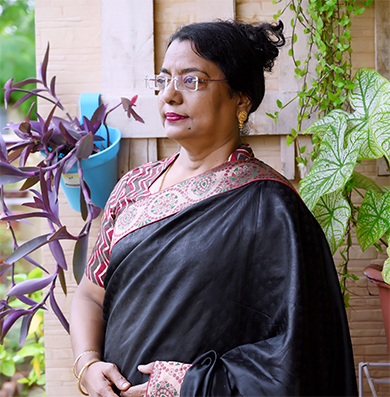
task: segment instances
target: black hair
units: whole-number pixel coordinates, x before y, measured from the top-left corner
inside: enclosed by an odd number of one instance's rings
[[[265,90],[264,71],[272,71],[274,60],[279,54],[279,48],[285,44],[285,39],[283,33],[283,22],[274,23],[248,24],[233,20],[218,20],[214,22],[196,23],[181,27],[170,39],[168,46],[175,40],[181,41],[188,40],[192,43],[193,49],[199,56],[215,63],[224,74],[233,93],[241,92],[251,100],[252,104],[250,113],[255,111],[263,99]]]

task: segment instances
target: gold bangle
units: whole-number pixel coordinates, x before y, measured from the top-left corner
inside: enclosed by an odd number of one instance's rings
[[[96,360],[93,360],[84,365],[84,366],[81,370],[78,377],[78,381],[77,385],[79,390],[83,395],[88,396],[89,396],[89,394],[83,391],[81,386],[81,382],[82,376],[86,369],[90,367],[93,364],[100,361],[99,359],[94,359]]]
[[[101,358],[101,353],[99,351],[95,350],[88,350],[83,352],[75,359],[72,369],[73,375],[78,379],[79,377],[76,372],[76,366],[81,357],[88,353],[98,353]]]

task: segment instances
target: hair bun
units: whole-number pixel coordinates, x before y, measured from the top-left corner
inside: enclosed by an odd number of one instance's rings
[[[282,47],[285,43],[285,39],[283,33],[284,26],[282,20],[277,23],[264,23],[256,25],[252,24],[253,25],[239,23],[239,28],[241,28],[243,32],[251,43],[253,49],[257,52],[258,59],[266,71],[270,72],[272,70],[274,63],[274,59],[279,55],[279,47]]]

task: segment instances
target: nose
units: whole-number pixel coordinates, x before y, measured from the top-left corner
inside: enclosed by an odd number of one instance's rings
[[[175,88],[175,84],[174,79],[171,79],[168,84],[166,88],[162,91],[160,91],[159,95],[162,100],[167,103],[171,103],[173,102],[180,103],[182,100],[182,96],[181,92],[176,90]]]

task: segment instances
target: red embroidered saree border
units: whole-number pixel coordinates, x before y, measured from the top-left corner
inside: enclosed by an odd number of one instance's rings
[[[206,172],[181,182],[149,196],[143,198],[129,205],[117,218],[112,239],[111,249],[122,238],[132,232],[144,226],[158,221],[175,214],[183,210],[192,205],[209,198],[243,186],[254,181],[265,180],[274,180],[285,184],[294,189],[290,183],[275,170],[256,159],[247,159],[228,162]]]
[[[186,364],[175,362],[155,361],[152,372],[150,375],[146,392],[145,397],[159,397],[163,396],[168,397],[179,397],[181,388],[186,372],[191,366],[191,364]]]

